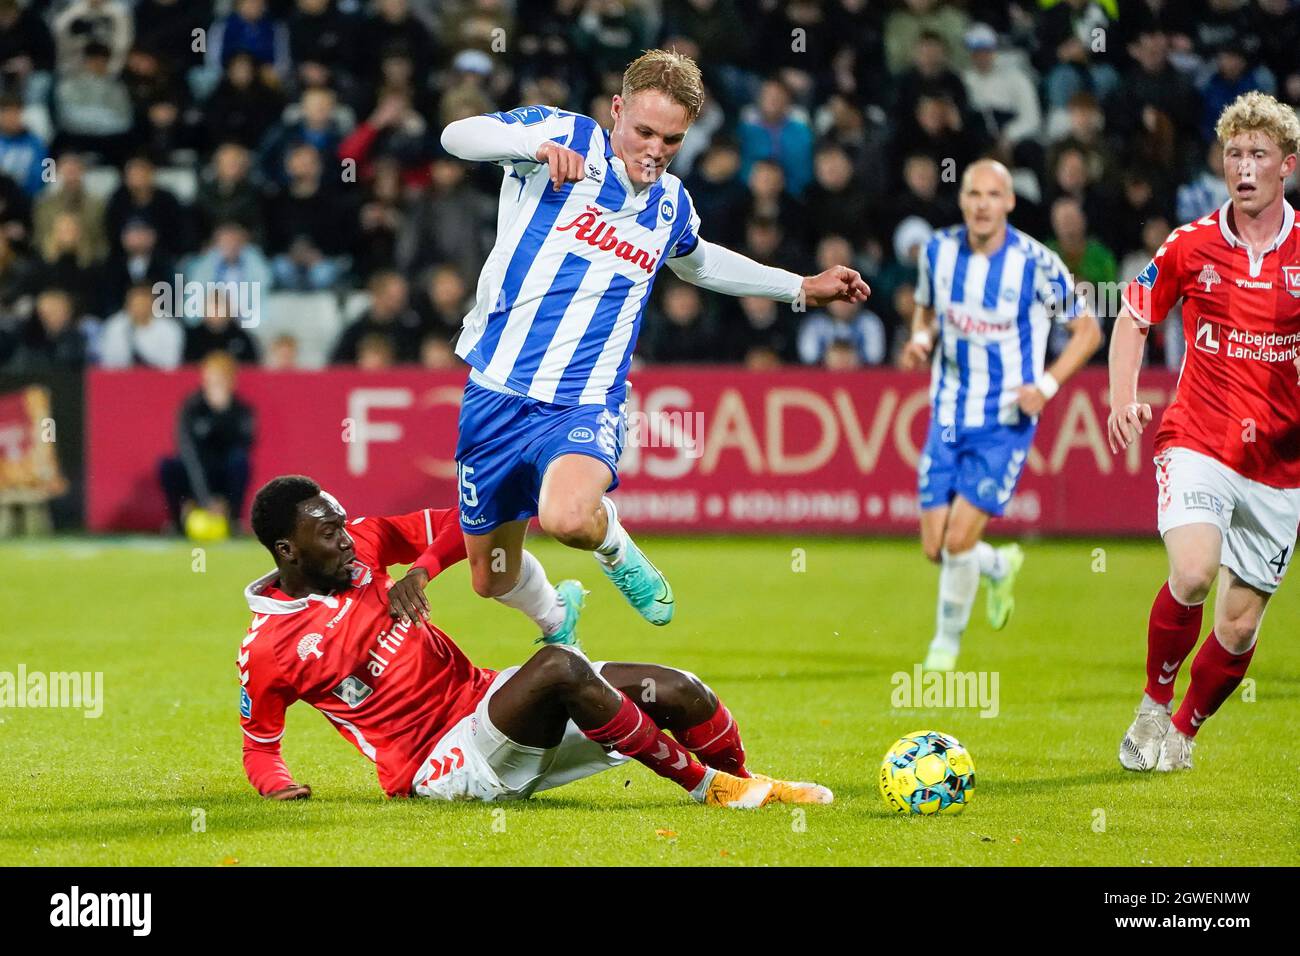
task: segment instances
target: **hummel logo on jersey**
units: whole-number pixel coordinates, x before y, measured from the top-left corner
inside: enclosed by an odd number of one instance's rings
[[[1218,354],[1220,350],[1220,339],[1218,323],[1204,318],[1198,318],[1195,345],[1199,350],[1213,354]]]
[[[1212,291],[1214,285],[1220,284],[1221,280],[1213,264],[1206,264],[1202,269],[1197,278],[1195,284],[1200,285],[1204,285],[1207,293]]]
[[[634,246],[619,237],[615,228],[612,224],[597,219],[605,213],[598,206],[588,205],[584,211],[567,224],[556,227],[556,232],[574,230],[574,238],[602,251],[611,252],[617,257],[638,266],[652,276],[656,270],[660,249],[654,250],[653,256],[648,251]]]
[[[588,163],[586,170],[586,178],[590,180],[599,182],[602,178],[600,169],[595,163]]]
[[[373,692],[372,688],[355,676],[348,676],[331,692],[351,708],[355,708]]]

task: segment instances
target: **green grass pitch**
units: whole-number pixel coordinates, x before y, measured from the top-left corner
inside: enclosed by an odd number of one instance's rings
[[[647,551],[673,580],[679,606],[672,626],[653,629],[630,610],[588,557],[536,538],[532,543],[554,580],[578,575],[592,591],[580,631],[590,657],[664,662],[698,672],[725,700],[741,724],[752,769],[829,784],[838,797],[834,806],[740,812],[698,807],[673,786],[635,764],[512,805],[384,801],[370,764],[305,704],[291,709],[283,753],[297,779],[314,787],[311,801],[277,805],[257,798],[242,775],[234,656],[249,620],[241,588],[270,564],[250,540],[209,547],[200,571],[187,543],[82,539],[1,545],[0,605],[5,609],[0,671],[103,671],[105,712],[96,720],[70,710],[0,709],[0,865],[626,865],[1247,865],[1300,863],[1295,709],[1300,695],[1300,581],[1284,585],[1268,614],[1247,686],[1205,727],[1190,775],[1136,775],[1119,769],[1114,752],[1140,694],[1147,609],[1165,571],[1158,542],[1028,541],[1015,618],[1000,635],[986,626],[981,593],[959,667],[999,676],[999,714],[983,719],[976,709],[895,710],[891,677],[920,660],[931,632],[937,574],[912,542],[807,538],[646,540]],[[922,727],[954,733],[975,757],[978,785],[971,807],[955,818],[904,818],[885,807],[875,784],[880,757],[899,735]],[[519,662],[533,651],[531,625],[510,610],[473,596],[463,564],[432,583],[435,619],[479,664],[500,667]]]

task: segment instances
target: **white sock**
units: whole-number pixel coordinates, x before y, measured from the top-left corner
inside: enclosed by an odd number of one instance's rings
[[[525,549],[522,553],[521,571],[515,586],[508,592],[495,598],[501,603],[522,612],[539,626],[544,636],[550,636],[559,630],[565,619],[565,607],[553,585],[549,581],[542,564],[529,552]]]
[[[608,567],[615,567],[623,560],[627,541],[627,534],[619,522],[616,506],[609,497],[602,497],[601,502],[607,514],[607,532],[603,541],[594,552],[596,559]]]
[[[980,574],[996,581],[1001,579],[1006,573],[1006,563],[999,550],[986,542],[979,540],[974,549],[978,559]]]
[[[1172,700],[1168,703],[1161,703],[1156,701],[1144,692],[1142,700],[1139,709],[1143,711],[1151,711],[1160,710],[1167,714],[1172,713]]]
[[[968,623],[974,601],[979,587],[980,573],[979,559],[974,549],[954,555],[943,549],[934,644],[955,650],[959,647],[962,635]]]

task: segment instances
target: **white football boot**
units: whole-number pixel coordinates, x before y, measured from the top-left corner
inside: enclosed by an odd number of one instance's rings
[[[1160,772],[1166,772],[1182,770],[1189,770],[1193,768],[1192,753],[1195,743],[1192,739],[1171,726],[1161,745],[1156,770]]]
[[[1121,765],[1126,769],[1137,771],[1149,771],[1154,770],[1160,757],[1162,740],[1171,732],[1171,715],[1169,707],[1160,704],[1144,694],[1136,716],[1119,745],[1118,758]]]

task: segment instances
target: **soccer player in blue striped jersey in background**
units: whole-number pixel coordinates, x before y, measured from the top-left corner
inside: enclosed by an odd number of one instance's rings
[[[700,71],[691,58],[655,49],[635,60],[625,71],[621,93],[612,98],[613,130],[605,131],[590,117],[546,106],[528,106],[453,122],[442,133],[443,147],[462,160],[497,162],[503,169],[495,244],[480,275],[474,307],[465,319],[456,352],[472,367],[461,407],[457,452],[461,522],[476,592],[516,608],[537,622],[547,643],[572,644],[585,592],[576,580],[552,586],[538,560],[523,549],[528,521],[536,515],[543,530],[570,547],[593,551],[602,569],[638,612],[654,625],[668,624],[676,606],[670,584],[623,530],[608,492],[618,486],[617,464],[624,443],[628,369],[654,277],[664,264],[689,283],[736,296],[763,296],[809,308],[837,300],[863,302],[871,292],[857,271],[840,265],[808,278],[760,264],[699,237],[700,220],[680,179],[665,171],[704,103]]]
[[[1102,339],[1099,325],[1075,291],[1073,280],[1059,256],[1006,222],[1015,202],[1011,176],[1003,164],[983,159],[964,170],[959,199],[964,224],[936,231],[920,256],[912,336],[903,353],[903,367],[916,369],[932,358],[930,426],[918,470],[922,547],[927,558],[941,565],[935,633],[924,665],[927,670],[952,670],[982,577],[988,578],[987,613],[994,630],[1004,628],[1014,608],[1013,585],[1025,557],[1016,543],[997,548],[981,540],[989,518],[1002,515],[1021,475],[1042,408],[1097,349]],[[1054,364],[1045,370],[1048,337],[1054,322],[1065,323],[1071,338]]]

